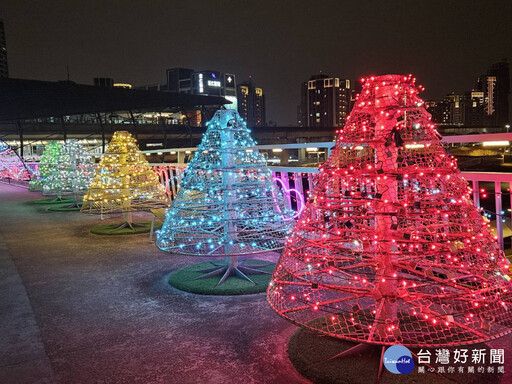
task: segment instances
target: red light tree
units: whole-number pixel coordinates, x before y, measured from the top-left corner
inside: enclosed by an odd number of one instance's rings
[[[318,182],[287,244],[275,271],[267,294],[269,303],[278,314],[297,325],[331,336],[358,342],[383,345],[400,344],[408,346],[444,346],[476,343],[502,336],[511,331],[512,284],[508,275],[508,263],[479,212],[470,199],[470,189],[457,168],[456,160],[445,152],[435,127],[418,94],[420,88],[411,76],[388,75],[363,79],[364,87],[330,157],[322,167]]]

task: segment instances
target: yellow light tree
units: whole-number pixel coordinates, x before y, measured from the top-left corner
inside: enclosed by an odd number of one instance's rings
[[[101,160],[93,180],[90,185],[88,193],[85,195],[81,211],[85,213],[98,213],[103,214],[122,213],[125,220],[113,229],[118,230],[128,227],[132,229],[140,224],[133,222],[132,211],[147,211],[151,209],[164,207],[168,205],[168,200],[163,187],[145,157],[138,148],[136,141],[129,132],[119,131],[114,133],[106,151]]]

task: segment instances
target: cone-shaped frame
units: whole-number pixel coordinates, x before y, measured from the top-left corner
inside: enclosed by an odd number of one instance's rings
[[[330,157],[322,167],[319,180],[288,242],[275,271],[267,294],[269,303],[278,314],[298,325],[332,336],[354,341],[384,345],[396,344],[431,347],[477,343],[505,335],[511,331],[512,287],[508,273],[508,263],[471,199],[468,184],[461,176],[454,158],[445,153],[438,135],[411,76],[389,75],[366,79],[363,89]]]
[[[231,110],[218,110],[208,124],[208,128],[198,149],[185,172],[179,192],[167,214],[163,227],[158,233],[156,243],[159,248],[170,253],[198,256],[230,256],[254,254],[281,249],[284,244],[284,238],[289,232],[294,223],[291,217],[295,213],[287,209],[280,190],[272,179],[272,173],[266,165],[265,159],[258,151],[247,127],[238,114]]]
[[[79,207],[79,197],[85,194],[94,175],[95,167],[91,156],[85,153],[83,146],[76,140],[68,140],[61,148],[60,152],[56,160],[56,164],[50,171],[48,175],[43,182],[43,195],[54,195],[59,198],[65,195],[73,195],[75,206]]]
[[[168,206],[168,200],[163,187],[145,157],[139,149],[135,140],[129,132],[123,131],[117,131],[113,136],[105,153],[102,157],[93,180],[90,185],[89,190],[83,199],[82,212],[87,213],[124,213],[126,222],[131,223],[131,212],[148,210],[155,208]]]
[[[0,139],[0,179],[6,179],[23,181],[27,181],[31,179],[30,173],[22,159],[19,156],[6,142]]]
[[[45,147],[44,151],[41,158],[39,162],[37,179],[33,179],[29,184],[29,189],[32,191],[42,191],[45,179],[47,178],[51,170],[56,166],[58,157],[59,157],[62,149],[62,144],[56,141],[50,141]]]

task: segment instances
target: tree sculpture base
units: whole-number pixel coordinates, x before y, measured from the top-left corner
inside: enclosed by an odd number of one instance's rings
[[[383,347],[379,345],[360,344],[323,335],[300,328],[291,337],[288,344],[288,352],[290,360],[299,373],[313,382],[329,384],[349,383],[358,384],[376,383],[387,384],[395,383],[440,384],[458,383],[470,384],[484,382],[488,384],[499,383],[503,375],[499,374],[479,373],[460,374],[457,370],[459,366],[464,366],[464,372],[467,372],[467,366],[471,366],[471,355],[467,364],[449,364],[456,367],[454,373],[447,373],[442,376],[428,371],[429,366],[421,364],[427,369],[425,373],[418,373],[417,364],[417,357],[413,357],[417,367],[409,374],[398,375],[389,372],[382,364]],[[471,349],[490,349],[484,343],[458,347]],[[435,363],[436,356],[435,347],[427,348],[432,353],[431,362]],[[419,348],[409,348],[413,354],[417,354]],[[453,351],[456,347],[451,347],[449,356],[453,357]],[[437,370],[440,364],[431,364]]]
[[[258,293],[266,291],[275,264],[263,260],[251,259],[244,262],[240,261],[236,267],[231,267],[223,261],[207,261],[192,265],[176,271],[171,274],[169,278],[169,284],[181,290],[193,293],[211,295],[238,295]],[[247,275],[251,275],[250,279]]]
[[[52,207],[48,208],[48,211],[57,212],[59,212],[80,211],[82,205],[82,201],[81,200],[77,202],[73,201],[72,200],[71,204],[66,203],[61,205],[53,205]]]
[[[216,286],[220,286],[230,277],[235,276],[247,281],[254,285],[258,285],[247,275],[262,274],[272,275],[272,272],[268,272],[260,268],[267,266],[256,263],[251,264],[245,260],[239,261],[235,260],[232,262],[213,261],[209,262],[214,266],[201,270],[204,274],[194,279],[203,279],[216,276],[222,276]]]
[[[33,201],[34,204],[64,204],[73,203],[73,198],[60,198],[57,197],[53,198],[45,198]]]
[[[76,211],[80,211],[81,207],[73,204],[68,205],[68,204],[64,205],[55,205],[49,208],[48,207],[48,211],[57,212],[65,212]]]
[[[91,229],[91,233],[99,235],[124,235],[144,233],[149,233],[151,229],[151,221],[145,220],[144,221],[132,222],[131,223],[125,222],[115,222],[96,226]],[[155,229],[157,226],[155,223]]]

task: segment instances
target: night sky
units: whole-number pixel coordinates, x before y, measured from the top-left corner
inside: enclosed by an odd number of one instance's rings
[[[413,73],[426,88],[423,99],[438,98],[453,90],[463,91],[472,87],[474,78],[486,71],[488,65],[504,58],[512,61],[512,4],[511,0],[493,1],[438,0],[422,1],[400,0],[315,1],[285,0],[261,1],[227,0],[223,1],[117,0],[40,0],[34,1],[0,0],[0,17],[5,23],[10,77],[45,80],[66,80],[66,65],[70,65],[70,80],[91,85],[93,77],[112,77],[116,81],[138,85],[165,81],[165,69],[176,67],[218,70],[236,74],[238,83],[251,76],[266,94],[267,120],[277,121],[278,125],[296,125],[296,109],[300,99],[300,83],[318,72],[354,80],[368,74]]]

